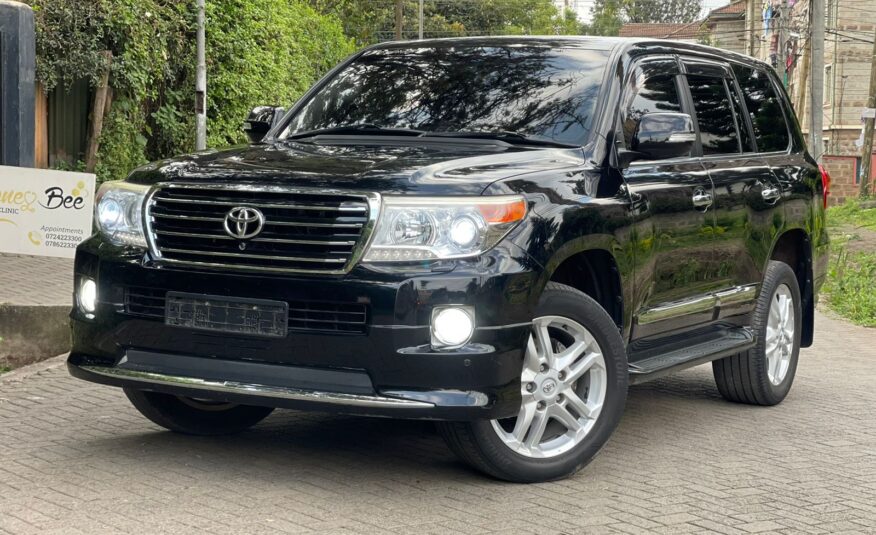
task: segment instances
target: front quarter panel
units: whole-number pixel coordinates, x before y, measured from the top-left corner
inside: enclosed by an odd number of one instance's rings
[[[494,183],[484,193],[493,195],[514,193],[525,195],[529,203],[529,214],[522,228],[509,238],[534,261],[543,268],[537,282],[531,289],[531,298],[534,304],[556,270],[563,262],[580,253],[591,250],[604,250],[612,256],[619,270],[624,304],[633,300],[634,243],[629,215],[629,201],[622,189],[614,188],[617,192],[614,196],[600,196],[600,190],[605,189],[605,178],[598,168],[584,166],[559,172],[534,174]],[[624,306],[624,335],[628,337],[633,307]]]

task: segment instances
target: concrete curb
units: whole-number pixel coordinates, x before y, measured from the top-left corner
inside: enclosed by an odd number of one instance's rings
[[[43,360],[52,355],[56,355],[70,350],[69,305],[28,305],[0,304],[0,365],[15,368]]]
[[[53,369],[64,365],[67,359],[68,353],[64,353],[33,364],[27,365],[7,373],[0,375],[0,384],[20,381],[46,370]]]

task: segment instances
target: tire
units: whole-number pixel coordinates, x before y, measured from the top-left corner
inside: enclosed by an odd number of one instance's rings
[[[160,393],[124,388],[125,394],[137,410],[144,416],[156,424],[174,432],[191,435],[224,435],[240,432],[256,424],[268,416],[275,409],[268,407],[251,406],[198,400]]]
[[[757,346],[745,352],[713,362],[713,372],[719,392],[727,400],[740,403],[769,406],[778,404],[786,397],[793,383],[799,355],[802,326],[802,310],[799,286],[794,272],[786,263],[771,260],[768,265],[753,314],[752,327],[757,338]],[[793,332],[789,335],[786,328],[768,331],[771,314],[779,314],[778,309],[783,308],[780,303],[783,298],[790,299],[792,310],[787,315],[789,323],[793,319]]]
[[[437,427],[450,448],[459,458],[473,467],[498,479],[524,483],[549,481],[567,477],[577,472],[593,459],[614,431],[623,413],[628,387],[628,371],[625,347],[618,327],[598,303],[580,291],[558,283],[548,283],[536,308],[532,335],[528,342],[521,375],[521,411],[517,418],[463,422],[440,422]],[[546,352],[541,341],[549,338],[550,350]],[[517,424],[528,421],[530,425],[520,425],[521,433],[517,432]],[[557,362],[557,366],[547,366],[545,362]]]

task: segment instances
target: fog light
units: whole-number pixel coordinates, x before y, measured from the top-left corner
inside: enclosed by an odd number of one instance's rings
[[[431,321],[431,344],[434,349],[454,349],[465,345],[472,337],[475,327],[474,308],[465,306],[446,306],[433,309]]]
[[[77,295],[77,301],[80,308],[85,313],[90,315],[94,313],[96,309],[97,297],[97,287],[94,280],[87,278],[82,278],[79,287]]]

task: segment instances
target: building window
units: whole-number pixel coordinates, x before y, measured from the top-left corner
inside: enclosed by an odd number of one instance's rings
[[[824,70],[823,89],[824,107],[829,107],[833,106],[834,94],[834,75],[833,64],[829,65],[825,65]]]

